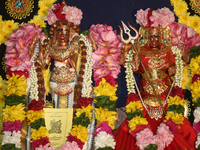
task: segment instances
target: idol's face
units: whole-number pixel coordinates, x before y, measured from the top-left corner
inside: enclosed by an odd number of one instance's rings
[[[156,50],[160,48],[161,44],[161,39],[160,32],[159,28],[149,28],[149,38],[148,36],[149,47],[153,49],[154,50]]]
[[[60,25],[57,30],[56,33],[56,37],[59,43],[64,43],[62,44],[67,43],[68,43],[69,37],[69,30],[67,26],[65,25]]]

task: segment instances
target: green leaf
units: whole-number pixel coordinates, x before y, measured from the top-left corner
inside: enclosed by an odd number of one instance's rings
[[[85,113],[82,113],[79,117],[75,118],[74,124],[76,125],[80,125],[79,124],[83,126],[88,127],[89,123],[90,125],[90,120],[88,116],[87,117]]]
[[[87,35],[89,32],[89,30],[84,30],[81,32],[83,35]]]
[[[49,31],[46,27],[42,27],[42,32],[46,33],[44,34],[48,36],[49,36]]]
[[[41,126],[42,126],[46,127],[45,123],[45,119],[43,118],[41,118],[37,120],[30,124],[31,128],[38,130]]]
[[[12,144],[8,143],[3,145],[2,146],[1,150],[21,150],[21,148],[17,148],[16,149],[15,144]]]
[[[194,102],[194,109],[197,109],[195,108],[200,107],[200,97],[196,99],[198,100]]]
[[[157,150],[158,148],[159,147],[155,144],[150,144],[146,147],[145,148],[144,150]]]
[[[21,103],[26,104],[25,100],[26,96],[27,95],[24,95],[20,96],[13,94],[9,96],[5,96],[5,105],[14,106],[12,105],[17,105]]]
[[[131,110],[131,112],[127,114],[127,119],[130,120],[135,117],[138,116],[144,117],[143,116],[142,111],[138,109],[137,108],[135,112],[132,112]]]
[[[99,148],[96,150],[114,150],[110,147],[105,147],[103,148]]]
[[[200,144],[198,147],[198,150],[200,150]]]
[[[167,110],[169,111],[173,111],[175,114],[175,112],[180,114],[181,112],[183,115],[184,111],[184,107],[181,105],[180,104],[178,105],[172,104],[174,105],[169,106]]]
[[[199,56],[200,54],[200,46],[192,46],[194,47],[190,48],[190,52],[191,56],[190,54],[189,64],[191,60],[191,59],[197,57],[195,56]]]

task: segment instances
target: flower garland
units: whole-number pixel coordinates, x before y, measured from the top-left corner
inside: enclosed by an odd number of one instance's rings
[[[175,86],[177,86],[181,88],[182,84],[183,76],[182,74],[183,70],[183,62],[181,53],[180,49],[176,46],[172,46],[171,49],[173,53],[175,56],[176,62],[175,60],[176,66],[176,72],[174,78],[175,76]]]
[[[47,0],[49,1],[43,0],[39,0],[38,3],[38,7],[39,9],[37,15],[34,16],[33,19],[32,19],[27,23],[35,23],[36,26],[45,27],[46,27],[46,25],[43,18],[47,15],[48,11],[56,0]],[[10,35],[14,30],[19,28],[19,24],[18,22],[14,22],[14,20],[7,20],[3,21],[2,18],[1,14],[0,16],[0,45],[5,42]],[[21,25],[23,25],[22,23]]]
[[[97,121],[97,127],[93,135],[95,135],[95,149],[114,149],[115,147],[114,135],[112,134],[112,130],[114,130],[114,125],[117,120],[116,103],[117,98],[116,93],[117,89],[117,85],[115,80],[120,71],[120,65],[119,60],[120,50],[122,46],[119,36],[113,30],[111,26],[96,24],[98,25],[92,25],[89,31],[92,33],[89,37],[94,42],[97,47],[97,49],[93,52],[91,56],[91,60],[93,64],[93,70],[94,74],[95,86],[93,92],[95,95],[96,106],[95,111],[95,118]]]
[[[171,4],[174,8],[174,11],[176,15],[178,18],[178,22],[186,25],[193,28],[197,33],[200,33],[200,17],[196,15],[192,16],[191,16],[189,12],[187,12],[188,8],[188,4],[183,0],[170,0]]]

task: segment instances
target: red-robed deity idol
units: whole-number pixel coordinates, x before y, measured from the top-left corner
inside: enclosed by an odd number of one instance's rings
[[[188,63],[189,58],[189,54],[186,53],[184,49],[184,43],[180,40],[178,44],[174,47],[171,41],[171,34],[169,25],[174,21],[174,14],[167,8],[161,8],[163,9],[153,10],[148,9],[144,10],[139,10],[136,15],[137,21],[141,26],[139,30],[139,37],[135,40],[125,40],[122,38],[124,44],[121,56],[121,62],[126,69],[126,73],[127,87],[129,94],[127,97],[126,108],[127,118],[115,132],[116,146],[115,150],[146,150],[150,149],[165,150],[190,150],[195,149],[196,133],[192,127],[191,124],[184,116],[185,103],[184,98],[184,92],[181,88],[182,80],[182,74],[183,66]],[[140,74],[141,78],[140,84],[140,90],[137,95],[132,84],[135,77],[129,72],[134,72]],[[135,83],[136,89],[139,89],[136,84]],[[127,28],[123,23],[125,29]]]

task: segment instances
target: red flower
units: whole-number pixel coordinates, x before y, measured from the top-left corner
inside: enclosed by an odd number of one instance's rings
[[[87,107],[90,103],[92,106],[93,98],[80,97],[80,99],[78,103],[79,106],[82,107],[80,106]]]
[[[40,146],[40,145],[44,146],[49,143],[50,143],[49,140],[49,138],[47,137],[43,137],[45,138],[42,138],[38,140],[34,140],[32,143],[32,147],[34,150]]]
[[[195,81],[200,80],[200,75],[196,74],[195,74],[192,79],[192,83],[197,82]]]
[[[105,77],[106,82],[107,82],[111,85],[115,87],[115,86],[117,83],[115,79],[113,77],[111,73],[110,72],[107,76],[103,77],[104,79]],[[99,86],[99,82],[103,80],[101,79],[103,78],[97,78],[95,82],[95,87]]]
[[[180,97],[182,98],[180,99],[184,99],[184,95],[185,91],[183,90],[181,90],[183,89],[178,87],[178,86],[174,87],[173,86],[172,92],[171,90],[170,96],[175,97],[176,95]]]
[[[16,76],[17,74],[21,76],[24,75],[27,79],[29,76],[29,71],[25,69],[24,71],[11,71],[10,68],[12,67],[8,67],[7,70],[7,76],[8,74],[11,78],[12,77],[12,73],[14,73]]]
[[[80,139],[77,139],[77,137],[73,136],[70,134],[69,135],[67,138],[68,140],[66,141],[73,142],[73,141],[77,142],[78,145],[80,149],[82,149],[84,144]]]
[[[134,93],[129,93],[131,94],[127,95],[127,99],[126,104],[127,106],[130,102],[134,101],[137,101],[141,99],[139,98],[138,94]]]
[[[58,5],[54,5],[53,13],[55,14],[57,18],[61,21],[65,20],[65,14],[60,13],[63,11],[63,7],[66,5],[62,4],[56,4]]]
[[[43,102],[41,100],[37,101],[34,99],[34,101],[33,99],[29,105],[28,111],[29,110],[31,110],[38,111],[43,109]]]

